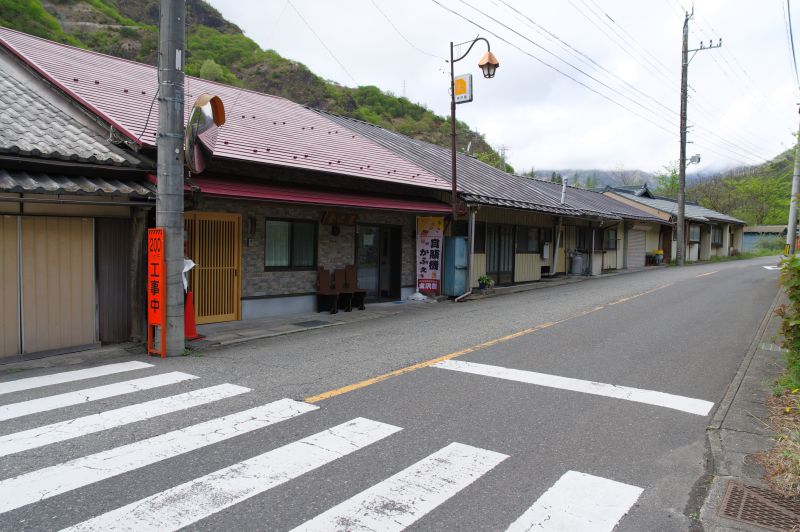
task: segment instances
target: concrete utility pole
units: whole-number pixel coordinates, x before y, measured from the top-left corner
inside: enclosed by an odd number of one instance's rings
[[[157,185],[156,226],[165,230],[166,299],[166,356],[180,356],[184,349],[184,293],[182,279],[184,252],[184,197],[183,193],[184,157],[184,82],[185,0],[161,0],[159,35],[158,86],[159,115],[157,145]]]
[[[702,42],[698,49],[688,49],[689,20],[693,17],[693,7],[691,13],[685,11],[685,18],[683,27],[681,85],[680,126],[679,184],[678,197],[677,230],[676,241],[677,245],[676,252],[677,266],[683,266],[685,258],[685,197],[686,163],[687,107],[688,99],[688,67],[690,60],[688,53],[722,47],[721,38],[717,45],[712,45],[710,40],[708,46],[704,46]]]
[[[789,216],[787,230],[787,244],[789,247],[789,256],[796,254],[796,232],[798,212],[798,195],[800,192],[800,128],[797,134],[797,143],[796,147],[792,185]]]

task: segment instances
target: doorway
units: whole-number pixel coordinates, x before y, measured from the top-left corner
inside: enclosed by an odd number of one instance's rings
[[[356,261],[358,280],[358,285],[367,291],[367,299],[375,301],[401,299],[402,245],[401,237],[402,233],[401,227],[385,225],[368,225],[358,224],[356,230]]]
[[[189,275],[189,287],[193,292],[197,324],[203,324],[237,320],[241,319],[240,295],[241,291],[241,218],[240,214],[201,212],[188,212],[184,214],[185,228],[185,255],[196,263]]]
[[[487,224],[486,249],[486,274],[492,278],[496,284],[512,284],[514,276],[514,226],[510,225]]]

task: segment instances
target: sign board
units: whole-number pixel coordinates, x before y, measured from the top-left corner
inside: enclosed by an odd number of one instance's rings
[[[147,293],[148,349],[148,354],[159,354],[164,358],[166,354],[165,348],[166,332],[166,272],[164,254],[164,228],[148,229],[147,254]],[[154,329],[161,331],[159,344],[155,345]]]
[[[788,244],[785,244],[783,256],[788,256],[790,253],[790,244],[786,243]]]
[[[333,225],[352,226],[356,224],[357,218],[357,214],[355,213],[331,211],[323,211],[322,223],[326,225]]]
[[[456,104],[472,102],[473,101],[472,78],[472,74],[465,74],[454,77],[454,96]]]
[[[439,294],[441,286],[441,270],[444,247],[444,217],[417,217],[417,292]]]

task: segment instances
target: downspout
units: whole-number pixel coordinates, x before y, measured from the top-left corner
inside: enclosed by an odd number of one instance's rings
[[[555,244],[553,252],[553,258],[552,262],[553,266],[551,271],[548,277],[554,277],[557,273],[558,254],[558,250],[560,245],[560,241],[563,217],[558,217],[558,223],[555,227],[556,234],[556,238],[554,241]]]
[[[468,247],[469,251],[468,256],[468,270],[467,291],[463,294],[455,298],[455,302],[459,302],[464,298],[472,294],[472,281],[474,269],[474,246],[475,220],[476,208],[469,206],[468,233]]]

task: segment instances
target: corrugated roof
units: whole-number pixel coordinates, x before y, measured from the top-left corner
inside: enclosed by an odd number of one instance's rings
[[[383,181],[447,190],[448,182],[371,141],[346,130],[322,116],[286,99],[186,76],[186,120],[193,100],[204,91],[218,95],[224,101],[227,121],[220,129],[214,156],[252,162],[340,174]],[[18,56],[49,80],[128,137],[146,145],[154,146],[158,121],[158,106],[155,100],[157,85],[157,69],[151,66],[80,49],[39,38],[5,28],[0,28],[0,43]]]
[[[0,65],[0,153],[45,158],[111,165],[136,167],[140,165],[140,161],[131,155],[111,144],[101,135],[73,119],[53,104],[47,101]]]
[[[746,226],[743,231],[746,233],[786,233],[788,229],[788,224],[782,225],[762,225]]]
[[[18,171],[10,171],[0,168],[0,192],[50,194],[121,196],[148,198],[156,196],[151,187],[143,183],[135,181],[123,181],[115,179],[105,179],[97,177],[83,177],[55,176],[47,174]]]
[[[663,223],[663,220],[656,216],[635,207],[614,199],[599,192],[568,186],[565,195],[565,203],[588,213],[606,218],[627,219],[639,221],[647,221]],[[529,179],[543,192],[551,197],[560,201],[562,185],[541,179]]]
[[[506,173],[472,157],[459,153],[457,157],[457,185],[461,198],[469,202],[538,211],[547,213],[581,217],[581,211],[570,206],[561,204],[535,188],[528,179]],[[323,115],[339,125],[370,139],[433,173],[449,183],[451,174],[451,151],[440,146],[408,137],[365,122],[317,110],[319,114]]]
[[[626,198],[667,213],[673,216],[677,216],[677,201],[668,198],[658,197],[649,197],[645,194],[638,196],[636,192],[628,191],[624,191],[615,188],[609,190]],[[710,221],[718,221],[741,224],[746,222],[722,213],[705,208],[687,201],[685,204],[685,215],[687,219],[694,221],[706,223]]]

